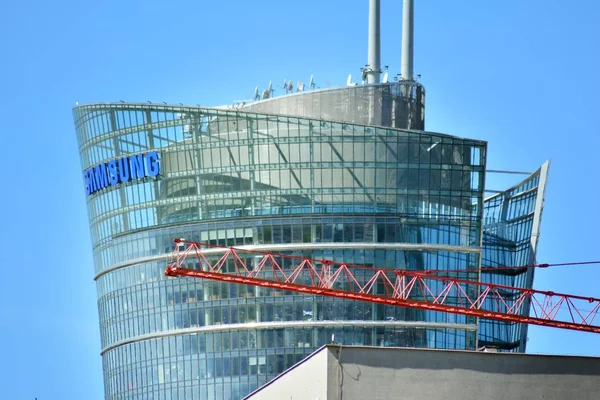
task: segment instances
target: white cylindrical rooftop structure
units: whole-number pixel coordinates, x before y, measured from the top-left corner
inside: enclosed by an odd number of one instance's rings
[[[379,83],[380,79],[380,0],[370,0],[369,5],[369,21],[368,44],[368,54],[367,79],[367,83],[371,84],[375,83]]]
[[[414,37],[414,0],[403,0],[403,12],[402,35],[402,49],[401,72],[401,80],[413,80],[413,59]]]

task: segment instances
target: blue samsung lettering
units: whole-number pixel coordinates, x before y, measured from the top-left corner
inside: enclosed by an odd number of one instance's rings
[[[88,176],[90,181],[91,187],[91,193],[93,193],[98,190],[96,183],[95,177],[93,171],[94,171],[92,167],[89,171],[88,169]]]
[[[144,154],[140,154],[109,161],[90,168],[84,171],[84,179],[86,195],[90,195],[104,188],[133,180],[142,179],[146,177],[155,177],[161,173],[161,166],[159,154],[154,151]]]
[[[145,156],[146,160],[146,175],[150,177],[156,177],[160,172],[160,164],[157,152],[150,152]]]
[[[119,174],[119,180],[121,183],[125,183],[129,181],[130,177],[129,165],[128,160],[127,158],[122,158],[118,160]]]
[[[106,166],[105,164],[100,164],[94,168],[94,174],[96,177],[96,181],[98,184],[98,189],[102,189],[108,186],[108,179],[107,175]]]
[[[139,155],[134,155],[129,157],[130,164],[131,170],[131,178],[134,179],[139,179],[144,178],[144,162],[143,155],[141,154]]]
[[[119,181],[118,173],[117,168],[117,162],[114,160],[112,160],[107,163],[108,172],[108,176],[110,185],[116,185]]]
[[[85,185],[86,189],[86,195],[90,195],[92,193],[93,189],[89,174],[89,170],[87,171],[85,171],[84,176]]]
[[[90,169],[90,173],[91,173],[94,184],[94,191],[100,190],[102,188],[100,185],[100,183],[98,175],[96,173],[96,168],[94,167]]]
[[[90,174],[90,169],[86,170],[84,174],[84,178],[86,179],[86,182],[89,182],[89,194],[92,194],[94,191],[94,183],[93,176],[94,175]]]

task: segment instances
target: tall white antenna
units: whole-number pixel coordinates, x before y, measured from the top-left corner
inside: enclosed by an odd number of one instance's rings
[[[370,0],[369,5],[369,17],[368,40],[368,61],[366,75],[367,79],[367,83],[371,84],[375,83],[379,83],[380,75],[380,0]]]
[[[413,81],[413,59],[414,37],[414,4],[413,0],[404,0],[403,7],[402,39],[402,50],[401,73],[401,79]]]

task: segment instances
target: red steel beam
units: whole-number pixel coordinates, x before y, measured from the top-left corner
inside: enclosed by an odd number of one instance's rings
[[[176,239],[177,247],[174,253],[174,258],[165,271],[166,276],[198,278],[325,296],[434,311],[445,312],[501,321],[530,324],[582,331],[600,333],[600,326],[593,324],[600,311],[600,299],[596,298],[514,287],[448,277],[441,277],[417,271],[382,269],[259,251],[222,247]],[[202,252],[207,248],[221,248],[224,252],[217,261],[212,261]],[[225,272],[225,265],[234,272]],[[186,268],[191,263],[195,268]],[[531,315],[526,315],[529,307]],[[290,260],[285,263],[279,261]]]

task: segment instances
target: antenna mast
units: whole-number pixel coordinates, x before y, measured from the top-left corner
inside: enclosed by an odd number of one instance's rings
[[[368,43],[368,62],[366,74],[367,76],[367,83],[371,84],[380,82],[380,0],[370,0],[369,5],[369,20]]]
[[[414,0],[404,0],[403,5],[402,41],[402,50],[401,73],[401,79],[410,81],[414,80],[413,75],[413,59],[414,37]]]

